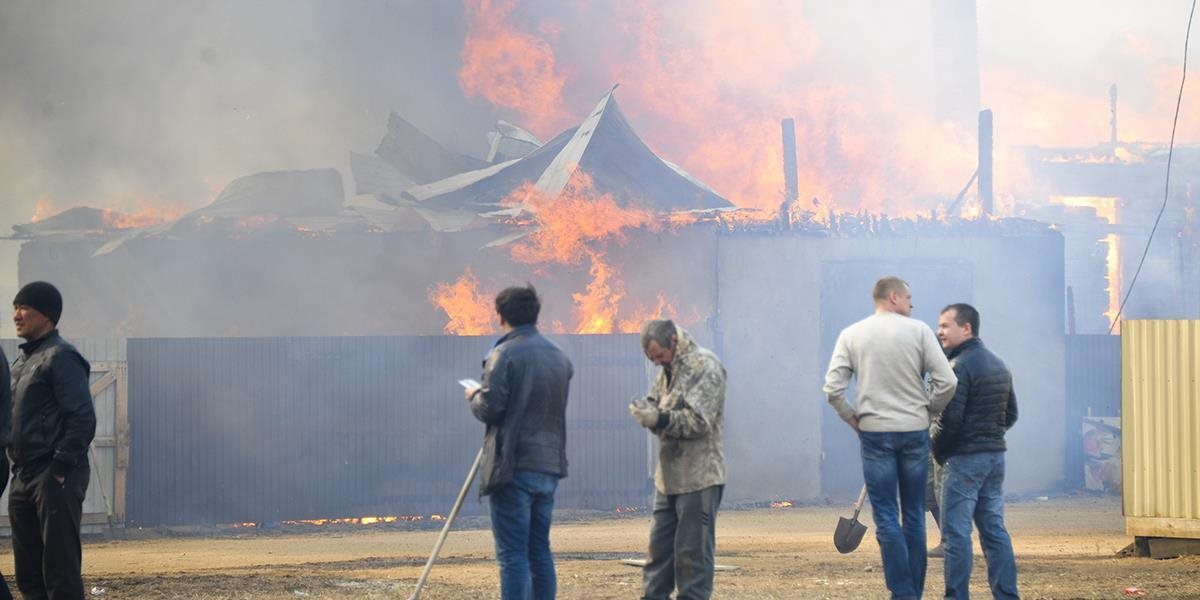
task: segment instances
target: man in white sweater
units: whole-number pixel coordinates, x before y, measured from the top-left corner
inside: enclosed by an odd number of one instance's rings
[[[885,580],[893,599],[919,598],[923,592],[927,556],[924,520],[924,499],[930,453],[929,427],[931,418],[939,414],[954,396],[957,380],[932,330],[925,323],[911,318],[912,296],[907,282],[896,277],[884,277],[874,285],[875,314],[844,329],[837,340],[823,388],[829,403],[859,435],[864,475],[882,556]],[[856,407],[849,403],[845,394],[852,375],[857,380]]]

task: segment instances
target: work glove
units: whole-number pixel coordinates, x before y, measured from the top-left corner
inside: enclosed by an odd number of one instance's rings
[[[654,428],[657,424],[661,415],[656,404],[651,402],[645,398],[639,398],[632,401],[629,407],[630,413],[641,426],[648,429]]]

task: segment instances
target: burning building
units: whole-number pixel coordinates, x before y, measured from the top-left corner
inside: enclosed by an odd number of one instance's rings
[[[712,189],[651,151],[627,122],[610,90],[581,123],[544,143],[510,124],[497,127],[487,161],[454,155],[395,115],[375,155],[351,155],[358,197],[346,203],[340,174],[333,169],[258,174],[234,180],[210,205],[164,223],[130,228],[112,216],[80,208],[22,227],[21,278],[62,281],[73,337],[141,337],[129,352],[133,417],[184,423],[195,444],[218,444],[231,425],[217,414],[227,394],[249,405],[290,401],[260,387],[227,383],[225,393],[187,376],[150,376],[143,369],[173,370],[162,356],[187,355],[187,343],[152,338],[249,337],[238,346],[279,345],[281,337],[488,335],[497,329],[490,298],[504,285],[534,281],[544,298],[543,328],[560,335],[632,332],[648,317],[672,316],[723,357],[729,372],[727,451],[730,469],[728,498],[738,500],[806,499],[847,493],[859,485],[853,437],[823,404],[821,379],[838,330],[871,311],[869,290],[876,277],[896,273],[913,283],[917,317],[933,323],[941,305],[972,301],[984,314],[984,337],[1016,372],[1024,426],[1014,433],[1011,490],[1044,490],[1062,481],[1063,413],[1063,235],[1046,225],[1020,219],[898,218],[789,203],[785,212],[736,209]],[[363,398],[377,419],[321,417],[349,440],[403,428],[407,414],[427,413],[442,387],[423,384],[384,409]],[[421,456],[455,455],[477,426],[463,415],[436,438],[395,456],[409,485],[444,476],[447,469],[427,468]],[[651,441],[639,435],[622,442],[624,459],[598,460],[609,442],[583,431],[572,460],[609,473],[642,473]],[[139,433],[133,427],[133,454],[167,463],[131,468],[130,486],[146,485],[187,455],[167,450],[180,436]],[[598,407],[623,409],[629,390],[592,386],[574,402],[615,431],[626,417]],[[634,503],[644,481],[607,493],[584,474],[571,504]],[[385,486],[357,498],[355,507],[379,515],[388,503],[418,502],[416,494]],[[405,373],[473,373],[479,365],[471,353],[455,351],[451,363]],[[277,444],[300,436],[291,429],[256,438],[255,456],[287,456]],[[271,513],[267,519],[329,517],[338,499],[321,497],[301,514]],[[624,337],[628,355],[618,362],[637,379],[645,377],[637,341]],[[171,420],[169,406],[213,406],[213,414]],[[324,368],[304,350],[286,353],[309,374]],[[416,343],[393,359],[418,364],[427,359]],[[144,501],[146,523],[177,520]],[[213,499],[213,506],[252,505],[253,489],[238,501]],[[233,451],[228,462],[243,469],[269,464],[238,462]],[[245,481],[275,481],[248,471]],[[189,505],[186,518],[208,518]],[[131,511],[136,514],[140,492],[132,491]],[[261,422],[279,420],[255,408]],[[363,462],[361,453],[347,456],[345,463]],[[287,364],[267,370],[288,374]],[[220,477],[221,469],[195,477]],[[212,340],[203,352],[224,346]]]

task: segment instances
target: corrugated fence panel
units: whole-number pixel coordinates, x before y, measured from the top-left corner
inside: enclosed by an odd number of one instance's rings
[[[115,443],[93,443],[89,457],[91,477],[83,506],[85,529],[91,524],[105,523],[114,510],[115,494]],[[70,340],[80,352],[92,365],[93,371],[90,376],[90,383],[94,384],[105,376],[104,363],[125,361],[125,339]],[[97,419],[96,438],[116,439],[116,385],[110,385],[102,390],[93,400]],[[18,355],[19,345],[24,340],[12,339],[1,339],[0,346],[10,365]],[[6,485],[4,492],[0,497],[0,516],[8,514],[8,490]]]
[[[412,337],[318,338],[142,339],[129,340],[131,459],[128,489],[128,521],[131,526],[251,522],[368,516],[446,513],[482,440],[483,426],[469,414],[456,379],[479,376],[482,360],[494,339],[479,337]],[[555,336],[555,340],[571,357],[576,369],[568,415],[570,475],[561,485],[557,506],[603,508],[645,503],[647,436],[631,421],[626,408],[629,398],[646,390],[644,362],[636,336]],[[482,512],[483,505],[471,499],[463,511]]]
[[[572,359],[575,370],[567,413],[569,477],[561,482],[556,500],[557,506],[610,510],[620,506],[645,504],[652,485],[652,473],[647,473],[646,454],[650,441],[645,431],[634,423],[628,411],[628,404],[633,397],[645,394],[648,388],[645,367],[646,362],[637,335],[582,335],[578,336],[553,336],[554,340]]]
[[[1132,535],[1200,538],[1200,376],[1200,321],[1135,320],[1122,322],[1121,346],[1122,366],[1122,416],[1123,504],[1128,533]]]
[[[1083,487],[1084,481],[1083,418],[1089,416],[1119,416],[1121,397],[1121,352],[1119,336],[1099,335],[1075,335],[1066,337],[1065,351],[1067,404],[1065,430],[1066,450],[1067,454],[1065,464],[1067,483],[1078,488]],[[1019,399],[1019,401],[1031,401],[1034,399]]]
[[[97,339],[87,338],[77,339],[67,338],[89,362],[104,361],[118,361],[122,362],[126,360],[125,352],[126,342],[123,338],[103,338]],[[23,343],[22,339],[0,339],[0,347],[10,363],[16,358],[19,344]]]

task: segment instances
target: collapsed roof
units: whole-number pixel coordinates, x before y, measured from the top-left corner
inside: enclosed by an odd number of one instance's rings
[[[485,212],[502,208],[502,201],[525,183],[534,184],[538,190],[550,197],[557,196],[578,171],[589,175],[596,193],[610,195],[622,206],[635,206],[661,212],[671,212],[683,210],[730,208],[732,204],[714,191],[679,168],[655,155],[639,137],[623,115],[614,97],[615,88],[606,94],[581,124],[560,134],[549,142],[521,158],[462,173],[428,184],[415,186],[405,191],[402,199],[435,209],[457,209]]]
[[[211,204],[186,214],[174,221],[137,229],[113,226],[112,211],[78,207],[37,223],[13,226],[20,237],[39,237],[69,234],[99,235],[108,240],[95,253],[108,254],[133,239],[152,237],[180,237],[205,232],[222,232],[253,225],[256,230],[274,224],[307,232],[356,230],[382,232],[431,230],[450,233],[508,221],[517,209],[502,202],[521,186],[531,185],[550,198],[556,197],[577,173],[587,174],[596,193],[613,197],[619,204],[659,212],[726,210],[733,206],[710,188],[652,152],[628,123],[612,95],[615,87],[603,96],[581,125],[566,130],[544,145],[533,134],[502,120],[488,136],[490,163],[450,151],[398,115],[390,114],[387,132],[373,155],[349,153],[356,195],[347,202],[340,174],[334,169],[268,172],[241,177],[231,182]]]

